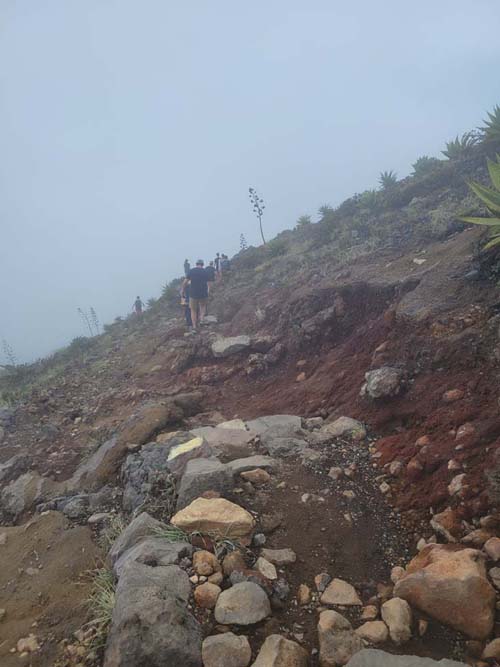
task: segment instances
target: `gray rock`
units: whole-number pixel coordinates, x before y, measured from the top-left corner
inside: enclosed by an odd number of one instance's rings
[[[255,437],[254,433],[248,431],[244,428],[231,428],[227,426],[206,426],[190,430],[193,435],[203,437],[215,453],[225,457],[225,459],[233,459],[246,456],[252,452],[253,448],[251,443]]]
[[[269,599],[261,587],[254,583],[250,582],[245,582],[236,584],[230,588],[222,592],[219,597],[215,609],[215,618],[218,623],[225,624],[250,625],[260,621],[270,615],[271,611]]]
[[[293,415],[270,415],[251,420],[247,422],[247,428],[251,431],[255,432],[257,435],[261,435],[270,429],[279,429],[280,435],[292,435],[301,432],[302,422],[301,417]]]
[[[249,336],[243,335],[225,338],[221,337],[212,343],[211,349],[214,356],[218,358],[228,357],[250,348],[251,344],[251,340]]]
[[[295,642],[291,641],[280,635],[275,634],[267,637],[260,650],[255,662],[252,667],[307,667],[308,663],[308,654],[305,649]]]
[[[286,457],[300,455],[307,447],[307,442],[300,438],[288,436],[284,436],[276,435],[276,432],[272,429],[271,429],[260,436],[263,448],[268,451],[271,456]]]
[[[383,621],[387,624],[392,641],[399,645],[407,641],[411,638],[411,632],[412,614],[410,606],[406,601],[398,597],[394,597],[383,604],[381,608],[381,614]]]
[[[142,512],[139,516],[135,517],[125,529],[118,537],[113,544],[109,552],[109,556],[110,560],[113,565],[123,553],[139,542],[142,538],[147,537],[154,536],[156,530],[166,528],[166,525],[154,518],[145,512]]]
[[[230,632],[208,637],[203,641],[202,648],[202,657],[204,667],[246,667],[250,664],[252,652],[248,639],[244,636],[238,636]]]
[[[211,490],[219,492],[221,496],[225,495],[232,485],[233,475],[231,469],[216,459],[193,459],[187,463],[185,470],[180,482],[176,507],[177,511],[188,505],[191,501],[200,496],[206,491]]]
[[[386,366],[366,373],[365,378],[366,381],[361,390],[361,395],[366,395],[373,399],[389,397],[395,396],[400,392],[402,387],[403,373],[400,369]]]
[[[0,407],[0,425],[4,426],[8,426],[12,424],[14,420],[16,409],[9,407]]]
[[[131,562],[136,562],[153,567],[157,567],[169,565],[178,564],[181,559],[192,555],[192,547],[189,543],[179,542],[172,543],[162,537],[156,536],[142,538],[133,546],[125,551],[116,561],[113,568],[115,574],[119,579],[127,564]]]
[[[19,454],[10,458],[4,463],[0,463],[0,483],[5,484],[17,478],[28,470],[31,464],[31,457],[25,454]]]
[[[393,655],[377,649],[364,649],[358,653],[347,663],[347,667],[466,667],[464,663],[454,661],[447,659],[437,661],[429,658],[423,658],[415,656],[409,656]]]
[[[89,514],[89,497],[87,493],[70,497],[64,504],[62,511],[67,517],[75,521],[85,519]]]
[[[356,441],[364,439],[366,436],[366,430],[363,424],[359,421],[350,417],[342,416],[329,423],[325,424],[321,429],[321,433],[333,437],[343,437],[347,436]]]
[[[351,657],[364,648],[363,640],[354,632],[349,621],[339,613],[331,610],[321,612],[318,624],[319,650],[320,665],[323,667],[337,667],[347,664]]]
[[[261,556],[270,562],[279,567],[290,564],[295,563],[296,559],[296,553],[292,550],[288,548],[278,549],[266,549],[261,550]]]
[[[305,428],[309,430],[313,430],[322,426],[324,421],[322,417],[312,417],[304,419],[304,424]]]
[[[138,667],[142,665],[150,667],[165,667],[165,665],[181,665],[185,667],[201,667],[201,633],[200,626],[186,608],[191,588],[187,574],[176,565],[161,567],[152,567],[134,562],[129,564],[124,568],[116,589],[116,600],[107,642],[103,667]]]
[[[15,521],[24,512],[43,500],[44,496],[50,491],[51,486],[53,486],[47,478],[43,478],[37,472],[26,472],[5,486],[0,494],[0,517],[5,521]]]
[[[227,466],[231,471],[234,476],[236,476],[243,472],[260,468],[268,470],[275,470],[278,464],[276,460],[268,456],[258,455],[237,459],[229,462]]]

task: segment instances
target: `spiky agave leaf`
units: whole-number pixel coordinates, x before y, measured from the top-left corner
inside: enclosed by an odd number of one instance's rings
[[[490,239],[483,248],[483,250],[488,250],[500,244],[500,217],[497,216],[500,212],[500,158],[497,154],[497,161],[496,163],[488,159],[488,169],[494,188],[484,186],[477,182],[468,183],[470,188],[487,207],[494,217],[484,217],[486,218],[465,216],[459,218],[462,222],[488,227],[490,232]]]
[[[488,170],[492,183],[495,188],[500,191],[500,157],[497,153],[496,158],[496,162],[487,157],[487,162]]]
[[[474,181],[468,184],[472,190],[483,202],[491,212],[495,214],[500,212],[500,193],[493,189],[483,185]]]
[[[481,129],[483,133],[484,137],[486,141],[500,141],[500,105],[495,105],[492,112],[487,112],[488,119],[484,121],[484,125]]]

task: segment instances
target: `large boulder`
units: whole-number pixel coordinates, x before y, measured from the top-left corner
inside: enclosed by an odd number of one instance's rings
[[[370,371],[365,374],[365,383],[361,389],[361,395],[365,395],[373,399],[385,398],[394,396],[401,392],[402,387],[403,373],[400,369],[386,366]]]
[[[190,460],[187,464],[179,486],[177,503],[176,507],[178,511],[183,508],[196,498],[200,496],[206,491],[213,490],[223,495],[229,491],[232,485],[233,473],[226,465],[215,459],[204,459],[203,458]]]
[[[106,646],[103,667],[137,667],[142,664],[151,667],[163,667],[170,664],[182,665],[184,667],[201,667],[201,632],[199,624],[188,611],[187,606],[191,588],[187,573],[177,566],[152,567],[132,561],[126,565],[118,582],[115,596],[116,600]]]
[[[119,578],[128,563],[133,562],[141,563],[153,567],[158,567],[180,563],[179,562],[182,558],[191,556],[192,552],[192,547],[189,543],[181,542],[171,542],[164,538],[159,536],[143,537],[133,546],[124,552],[116,561],[113,568],[115,575]]]
[[[150,537],[156,534],[161,530],[166,528],[166,525],[154,518],[145,512],[143,512],[132,520],[129,524],[116,539],[111,547],[108,555],[110,560],[113,565],[123,554],[137,544],[142,538]]]
[[[301,433],[302,422],[301,417],[293,415],[268,415],[251,420],[247,422],[247,428],[258,435],[261,435],[272,428],[276,435],[286,436]]]
[[[255,521],[251,514],[239,506],[223,498],[215,498],[211,499],[197,498],[186,507],[177,512],[171,519],[172,524],[188,533],[199,531],[206,534],[213,534],[218,537],[231,539],[248,536],[255,525]]]
[[[130,446],[139,446],[148,442],[160,431],[170,425],[178,424],[184,417],[194,414],[199,408],[201,401],[201,394],[197,392],[173,396],[161,403],[146,403],[122,425],[117,434],[100,446],[87,461],[80,465],[74,474],[69,484],[69,488],[92,488],[96,485],[104,483],[116,472]]]
[[[252,667],[308,667],[308,654],[305,649],[295,642],[274,633],[266,638]]]
[[[410,604],[445,624],[450,626],[474,639],[485,639],[492,631],[494,620],[495,592],[487,579],[483,555],[477,550],[468,548],[462,549],[454,545],[445,545],[431,544],[424,548],[408,565],[405,575],[395,584],[394,595],[407,600]]]
[[[51,480],[41,476],[36,472],[25,472],[16,479],[12,481],[3,488],[0,493],[0,521],[11,522],[16,521],[24,512],[32,508],[35,504],[39,503],[51,493],[58,485]]]
[[[215,609],[215,618],[218,623],[223,624],[252,625],[262,620],[271,614],[271,609],[269,600],[263,589],[255,583],[251,582],[242,582],[234,585],[230,588],[224,591],[219,595]]]
[[[453,660],[445,659],[439,661],[428,658],[424,658],[413,656],[393,655],[377,649],[364,649],[358,653],[347,663],[347,667],[466,667],[465,663],[460,663]]]
[[[252,444],[255,434],[248,431],[244,428],[232,428],[221,425],[215,427],[211,426],[205,426],[197,428],[191,430],[194,436],[198,436],[204,438],[216,454],[222,456],[227,460],[246,456],[252,452]]]
[[[219,338],[212,343],[211,349],[214,356],[218,358],[224,358],[248,349],[251,345],[251,340],[249,336],[245,335],[240,335],[240,336],[224,338],[224,337]]]

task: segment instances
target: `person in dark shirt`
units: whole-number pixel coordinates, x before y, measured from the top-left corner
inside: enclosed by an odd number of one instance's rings
[[[210,261],[208,266],[205,269],[207,275],[208,289],[208,294],[210,294],[211,288],[215,280],[216,272],[215,268],[214,263],[213,261]]]
[[[141,316],[143,311],[144,304],[140,298],[141,297],[137,296],[133,306],[133,308],[137,316]]]
[[[215,268],[217,280],[220,276],[221,264],[221,260],[220,253],[216,253],[215,262]]]
[[[206,313],[208,294],[208,285],[207,274],[205,269],[203,260],[197,260],[195,268],[191,269],[183,284],[184,289],[188,284],[190,288],[190,293],[189,302],[191,311],[191,315],[194,329],[197,330],[201,321],[204,317]]]
[[[184,262],[184,272],[186,278],[189,274],[191,268],[189,260],[186,258]]]
[[[181,305],[183,308],[184,314],[188,328],[191,329],[193,325],[190,307],[190,288],[189,284],[182,288],[181,293]]]

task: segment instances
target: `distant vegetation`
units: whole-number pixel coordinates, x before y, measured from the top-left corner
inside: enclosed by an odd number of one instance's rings
[[[257,218],[259,222],[260,232],[262,239],[264,246],[266,243],[263,231],[262,220],[263,215],[265,207],[264,201],[257,192],[255,188],[249,187],[249,198],[252,205],[253,211]]]
[[[379,179],[379,183],[382,190],[386,190],[392,188],[397,182],[397,174],[392,170],[388,171],[384,171],[380,173]]]
[[[454,140],[446,143],[446,149],[442,152],[448,159],[453,160],[464,158],[470,155],[474,147],[479,141],[479,136],[477,132],[471,131],[465,133],[460,137],[457,136]]]
[[[500,142],[500,106],[496,105],[492,112],[487,112],[488,119],[484,121],[484,126],[480,130],[482,134],[484,142]]]
[[[310,215],[303,215],[298,218],[296,225],[298,229],[299,228],[307,226],[313,223]]]
[[[442,161],[436,158],[424,155],[417,159],[417,161],[412,165],[413,169],[413,176],[418,177],[427,175],[432,172],[441,165]]]

